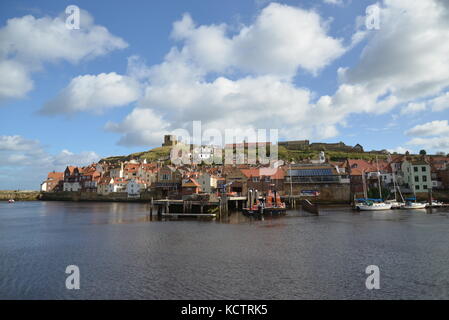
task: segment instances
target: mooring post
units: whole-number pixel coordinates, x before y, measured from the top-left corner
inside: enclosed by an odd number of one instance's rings
[[[157,205],[157,214],[159,221],[162,217],[162,207],[159,205]]]

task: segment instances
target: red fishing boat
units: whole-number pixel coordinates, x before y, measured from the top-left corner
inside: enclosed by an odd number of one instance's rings
[[[279,193],[275,191],[270,190],[264,199],[260,199],[258,190],[248,190],[247,206],[243,209],[243,213],[250,216],[261,215],[278,215],[286,213],[286,206],[284,202],[282,202]]]

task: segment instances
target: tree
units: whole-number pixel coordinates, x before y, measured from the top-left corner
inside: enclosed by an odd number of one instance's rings
[[[423,149],[419,151],[419,154],[422,155],[426,155],[426,151]]]

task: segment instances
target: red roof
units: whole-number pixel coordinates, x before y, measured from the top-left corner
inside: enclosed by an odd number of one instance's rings
[[[47,179],[50,180],[55,180],[57,181],[65,179],[63,178],[64,174],[63,172],[62,172],[49,172],[48,175]]]
[[[351,176],[352,175],[362,175],[362,172],[376,172],[377,170],[376,166],[369,162],[365,160],[361,159],[348,159],[348,164]]]

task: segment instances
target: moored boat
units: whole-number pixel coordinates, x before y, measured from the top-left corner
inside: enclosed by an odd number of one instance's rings
[[[16,201],[14,199],[10,199],[9,198],[8,203],[13,203]]]
[[[391,204],[391,209],[398,209],[405,204],[403,202],[399,202],[395,200],[386,200],[388,201],[384,201],[386,202],[384,203]]]
[[[426,204],[424,203],[412,202],[408,201],[410,202],[406,202],[402,207],[401,205],[401,209],[424,209],[426,208]]]
[[[379,202],[369,201],[364,202],[366,203],[358,204],[358,210],[365,211],[374,211],[389,210],[392,208],[392,204],[390,203]]]
[[[444,203],[436,200],[433,200],[430,205],[428,202],[426,205],[426,207],[436,208],[439,208],[444,206]]]
[[[286,206],[284,202],[281,202],[280,195],[275,191],[269,191],[264,201],[259,201],[259,192],[256,190],[249,190],[248,197],[247,207],[243,208],[243,214],[251,216],[260,216],[268,214],[271,215],[282,214],[286,213]]]

